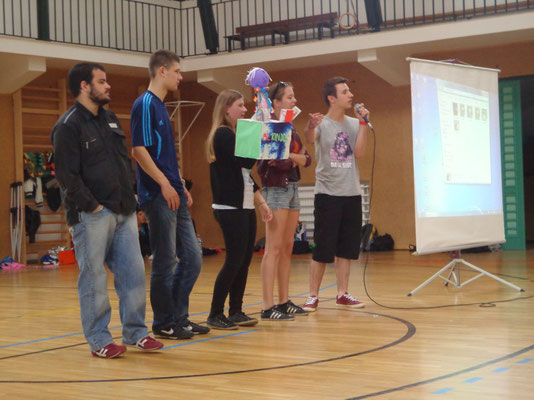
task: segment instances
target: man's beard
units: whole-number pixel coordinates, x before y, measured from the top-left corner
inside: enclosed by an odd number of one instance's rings
[[[95,92],[93,87],[91,85],[91,90],[89,94],[90,99],[96,104],[97,104],[100,106],[102,106],[107,104],[112,100],[108,97],[104,98],[99,98]]]

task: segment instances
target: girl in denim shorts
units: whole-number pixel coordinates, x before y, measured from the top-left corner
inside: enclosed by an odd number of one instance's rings
[[[261,265],[263,300],[263,306],[261,316],[262,320],[293,320],[295,315],[307,315],[306,311],[289,300],[289,281],[291,257],[296,229],[298,223],[300,208],[298,193],[298,182],[300,178],[299,166],[308,167],[311,163],[311,158],[302,144],[297,132],[293,128],[290,149],[290,155],[288,159],[282,160],[263,160],[258,162],[258,172],[261,178],[263,196],[273,213],[272,220],[266,223],[266,235],[265,252]],[[270,88],[269,95],[273,105],[274,114],[271,118],[279,120],[281,109],[291,109],[295,106],[297,101],[291,83],[279,82]],[[278,276],[278,298],[279,304],[274,304],[273,293],[275,276]]]

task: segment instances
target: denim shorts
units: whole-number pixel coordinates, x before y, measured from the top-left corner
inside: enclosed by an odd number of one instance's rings
[[[292,210],[300,210],[300,201],[298,193],[298,182],[289,182],[287,187],[262,187],[262,194],[265,200],[271,209],[274,210],[281,208]]]

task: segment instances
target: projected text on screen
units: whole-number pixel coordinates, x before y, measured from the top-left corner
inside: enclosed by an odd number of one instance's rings
[[[487,214],[502,212],[499,133],[499,128],[496,119],[492,124],[490,109],[498,109],[498,99],[496,94],[434,77],[412,72],[412,98],[414,157],[414,171],[416,198],[416,212],[419,217],[457,216]]]
[[[452,184],[466,183],[471,184],[491,184],[490,133],[488,116],[489,104],[489,92],[477,91],[467,87],[460,88],[456,85],[442,80],[437,81],[441,136],[444,179],[445,183]]]

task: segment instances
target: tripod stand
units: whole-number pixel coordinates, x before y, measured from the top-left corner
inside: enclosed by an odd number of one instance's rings
[[[504,280],[488,272],[483,269],[471,264],[460,258],[460,250],[449,253],[451,254],[452,261],[408,294],[409,297],[414,294],[425,286],[437,277],[438,277],[446,281],[445,285],[451,284],[457,288],[460,288],[477,279],[483,276],[487,276],[496,280],[516,290],[523,292],[524,290],[519,287]],[[463,264],[472,269],[479,272],[479,274],[462,283],[460,277],[460,264]],[[443,273],[449,269],[449,273],[447,277],[440,275]]]

